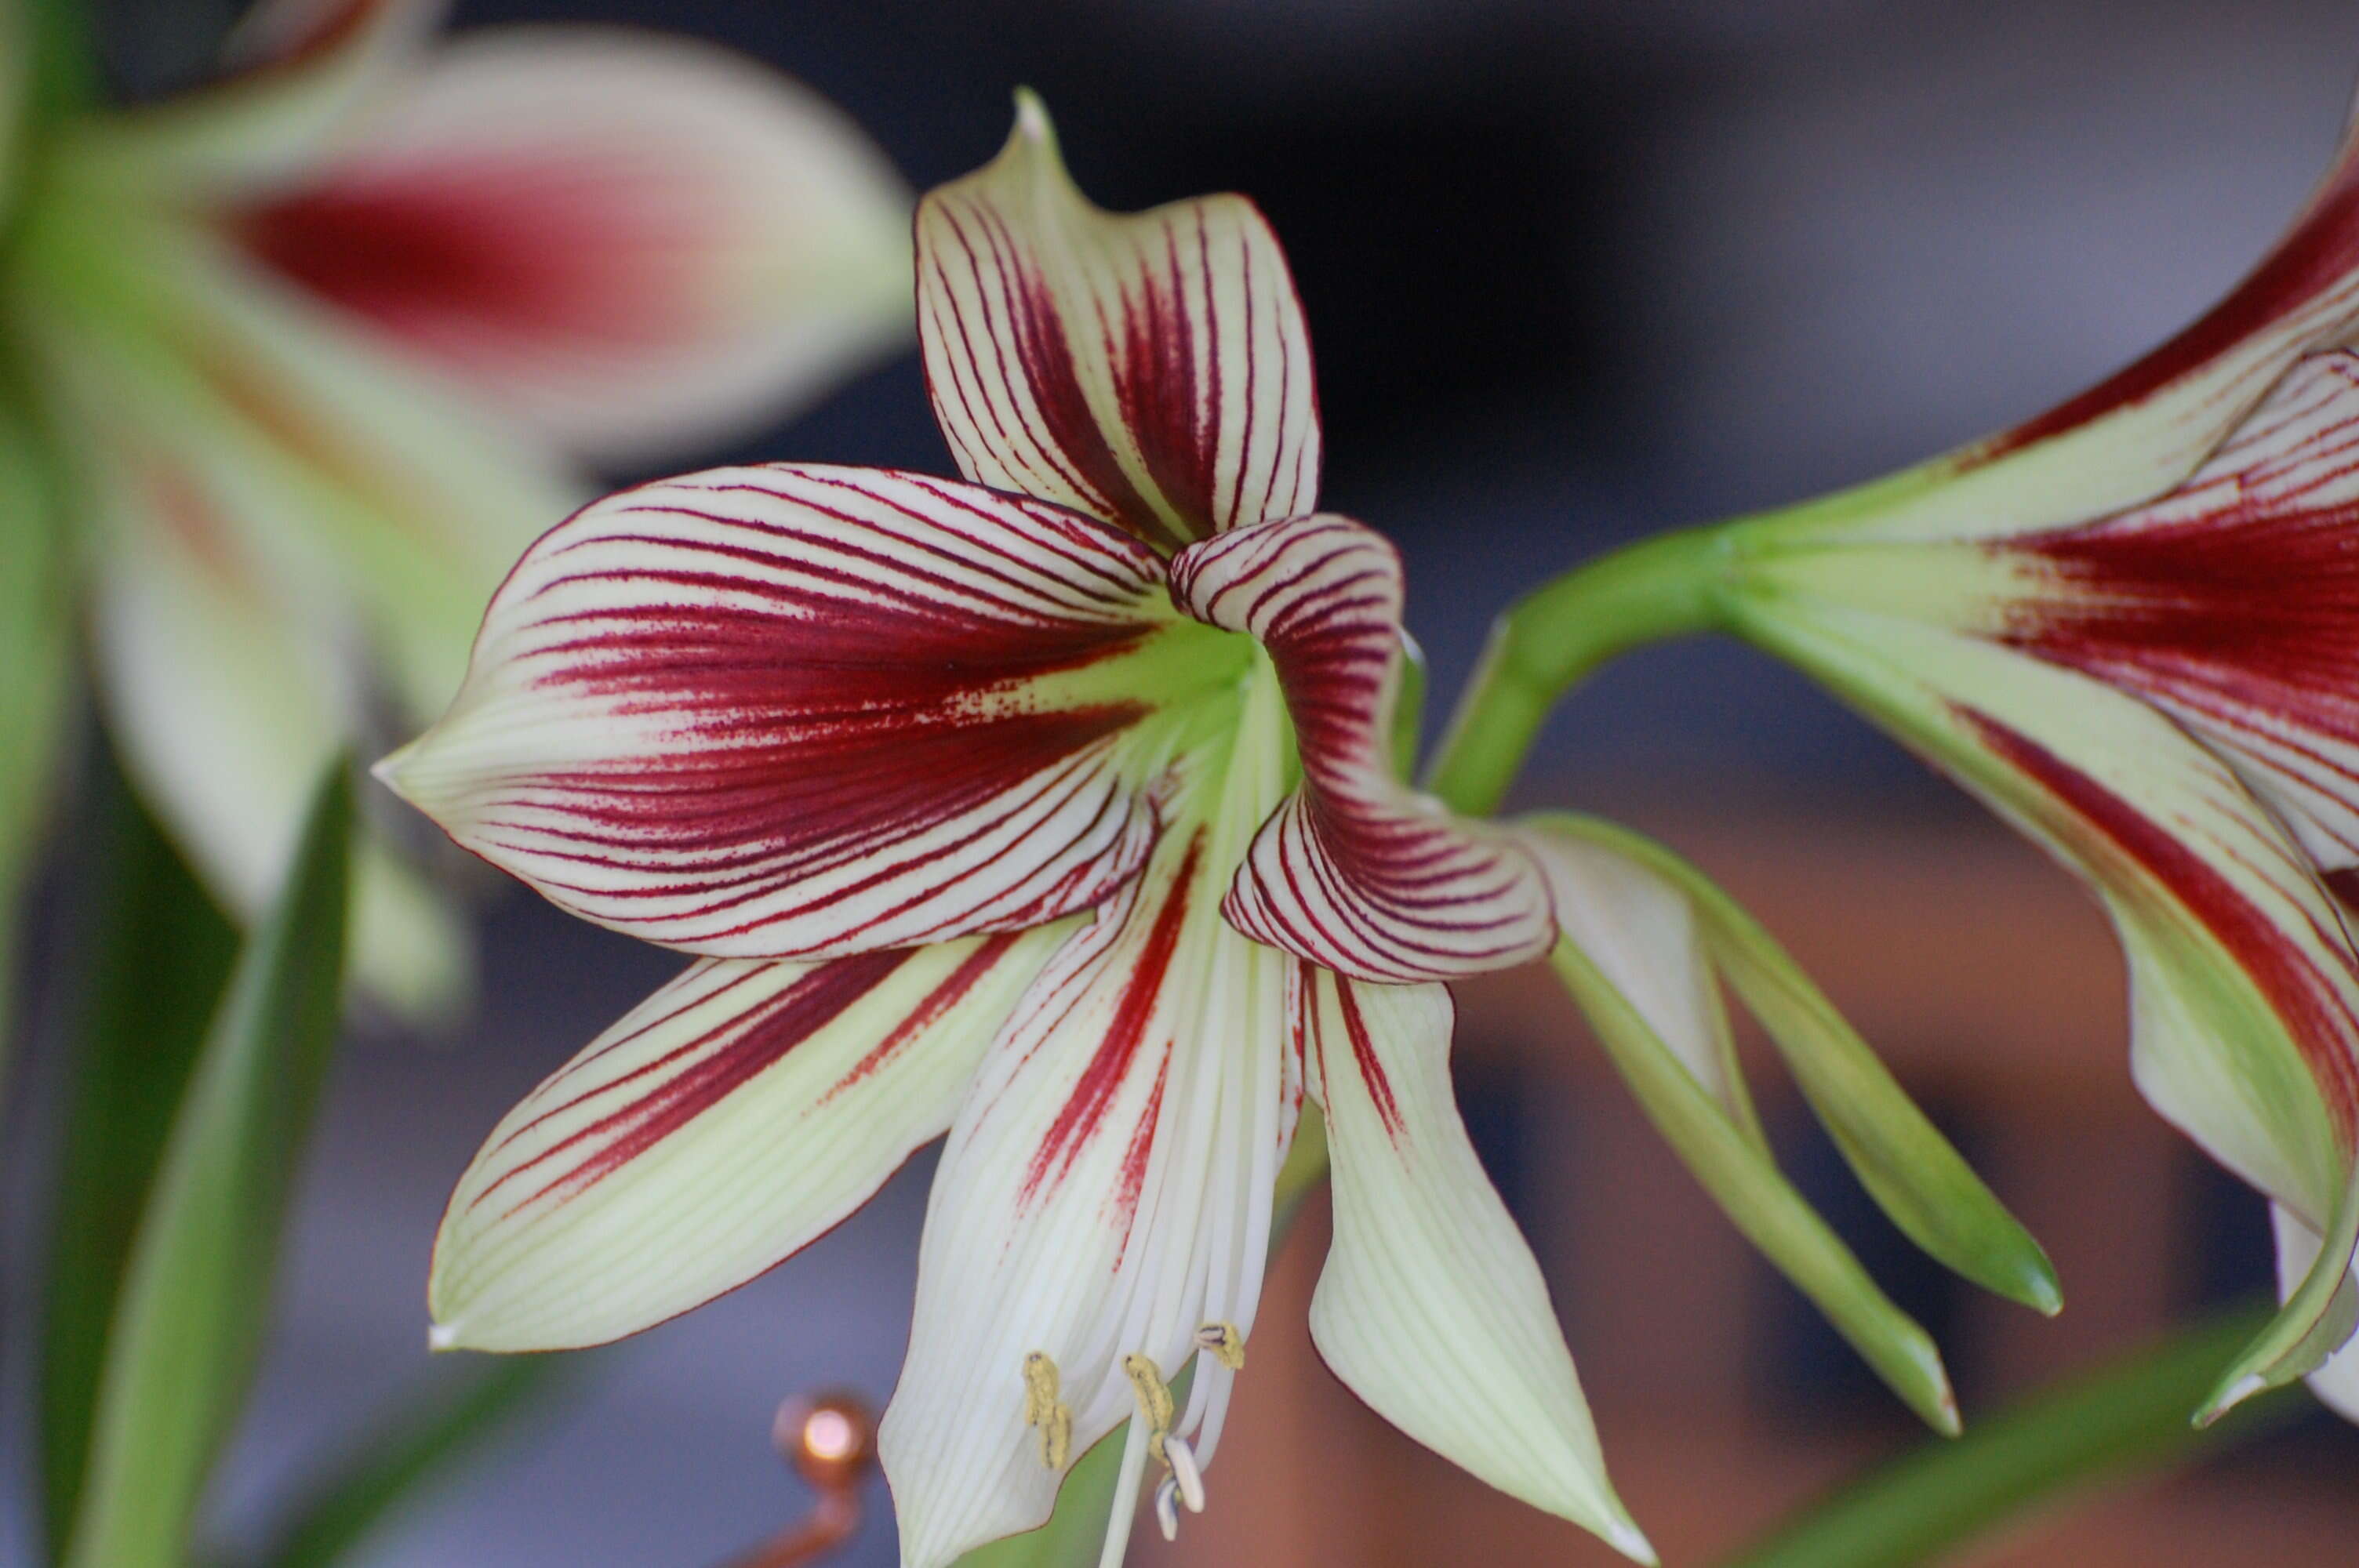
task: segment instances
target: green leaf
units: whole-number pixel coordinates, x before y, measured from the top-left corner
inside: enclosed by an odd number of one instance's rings
[[[1725,1568],[1919,1568],[1975,1541],[2032,1509],[2108,1477],[2176,1463],[2265,1428],[2299,1411],[2307,1401],[2288,1391],[2264,1396],[2208,1433],[2190,1430],[2185,1414],[2219,1379],[2223,1366],[2270,1314],[2255,1309],[2211,1321],[2034,1397],[1952,1443],[1932,1444],[1851,1483],[1728,1562]]]
[[[289,1198],[334,1043],[348,902],[352,800],[347,764],[340,758],[321,780],[280,896],[245,945],[188,1085],[129,1257],[102,1375],[89,1468],[65,1562],[72,1568],[179,1568],[201,1491],[239,1413],[261,1346]]]
[[[102,741],[92,749],[82,834],[90,907],[74,935],[84,962],[77,983],[81,1000],[69,1035],[68,1079],[41,1325],[39,1412],[45,1517],[53,1559],[60,1556],[81,1495],[99,1384],[125,1261],[193,1062],[236,955],[236,935],[123,778],[111,750]]]
[[[2061,1291],[2047,1254],[1891,1076],[1879,1058],[1785,949],[1755,918],[1692,864],[1653,840],[1595,819],[1550,816],[1547,826],[1599,841],[1646,866],[1678,887],[1694,908],[1707,944],[1728,982],[1777,1045],[1808,1102],[1865,1190],[1905,1235],[1945,1266],[1988,1290],[2051,1315],[2061,1308]]]
[[[1067,1474],[1049,1520],[1039,1529],[996,1541],[962,1557],[957,1568],[1077,1568],[1097,1563],[1105,1539],[1124,1446],[1125,1428],[1121,1427],[1093,1446]]]
[[[471,1451],[497,1436],[570,1385],[575,1362],[568,1357],[534,1355],[495,1358],[488,1370],[468,1379],[460,1391],[438,1390],[392,1416],[360,1447],[310,1486],[271,1533],[275,1545],[258,1561],[258,1568],[328,1568],[401,1513]]]
[[[13,967],[17,946],[16,915],[25,883],[38,860],[53,802],[67,692],[74,602],[47,460],[30,429],[0,405],[0,560],[7,563],[0,574],[0,1082],[4,1082],[15,1011]],[[0,52],[10,47],[4,29],[0,29]]]
[[[1935,1429],[1952,1435],[1960,1429],[1955,1402],[1937,1349],[1927,1332],[1890,1302],[1854,1256],[1603,972],[1572,942],[1563,941],[1552,952],[1551,965],[1586,1013],[1614,1064],[1658,1129],[1742,1232],[1809,1297],[1896,1393]]]

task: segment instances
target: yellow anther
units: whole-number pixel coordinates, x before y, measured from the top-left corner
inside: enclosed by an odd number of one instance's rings
[[[1035,1351],[1027,1356],[1022,1367],[1026,1391],[1025,1425],[1039,1429],[1042,1463],[1052,1471],[1063,1471],[1070,1456],[1072,1422],[1071,1409],[1060,1400],[1060,1375],[1053,1360],[1044,1352]]]
[[[1231,1371],[1241,1370],[1245,1363],[1245,1349],[1244,1334],[1234,1324],[1223,1321],[1204,1324],[1195,1334],[1195,1343]]]
[[[1164,1444],[1175,1415],[1175,1404],[1170,1391],[1154,1361],[1143,1354],[1132,1353],[1124,1357],[1122,1368],[1133,1385],[1140,1416],[1148,1425],[1147,1453],[1159,1463],[1169,1465]]]

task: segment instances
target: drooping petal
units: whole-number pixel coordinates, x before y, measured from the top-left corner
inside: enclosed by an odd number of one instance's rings
[[[1089,204],[1067,177],[1045,109],[1022,93],[1015,130],[998,158],[975,174],[931,191],[918,208],[919,330],[933,405],[962,472],[979,483],[1054,500],[1117,522],[1166,549],[1234,526],[1310,512],[1316,503],[1321,443],[1307,332],[1282,252],[1259,212],[1245,199],[1229,194],[1174,203],[1136,215],[1111,215]]]
[[[545,1350],[600,1343],[645,1328],[753,1279],[830,1229],[865,1201],[916,1149],[945,1130],[986,1047],[1017,998],[1068,933],[1051,928],[816,962],[702,959],[633,1011],[529,1095],[499,1124],[458,1184],[437,1241],[429,1294],[437,1346],[492,1350]]]
[[[950,481],[873,470],[781,465],[719,470],[630,490],[588,508],[535,545],[494,599],[460,697],[434,730],[382,766],[386,780],[461,842],[577,914],[647,939],[716,957],[814,957],[886,948],[1037,924],[1099,902],[1137,868],[1152,823],[1140,770],[1151,762],[1155,703],[1236,669],[1244,654],[1171,611],[1151,551],[1114,528],[1074,514]]]
[[[1609,1485],[1593,1425],[1538,1268],[1469,1144],[1455,1107],[1447,1062],[1452,1008],[1442,986],[1364,987],[1322,970],[1303,977],[1313,1091],[1325,1109],[1333,1165],[1334,1238],[1310,1310],[1313,1338],[1328,1365],[1354,1392],[1400,1430],[1494,1486],[1538,1508],[1582,1524],[1641,1563],[1657,1559]]]
[[[2184,484],[2157,503],[2093,523],[2006,540],[1999,552],[2024,567],[2026,581],[1995,610],[1995,633],[2012,644],[2147,697],[2224,752],[2259,793],[2277,807],[2310,855],[2328,869],[2359,864],[2359,356],[2337,350],[2299,363],[2245,426]]]
[[[2322,1244],[2318,1234],[2280,1205],[2271,1205],[2271,1214],[2278,1286],[2281,1296],[2289,1297],[2299,1289],[2316,1263]],[[2359,1423],[2359,1349],[2345,1346],[2308,1376],[2307,1380],[2317,1398],[2347,1419]]]
[[[227,55],[228,73],[216,81],[174,97],[88,118],[72,130],[76,149],[121,179],[179,202],[262,189],[295,178],[351,140],[360,113],[413,64],[447,7],[447,0],[261,0],[233,35]]]
[[[1237,852],[1250,816],[1202,813],[1181,803],[1143,877],[1050,963],[994,1047],[947,1143],[928,1216],[909,1357],[881,1431],[881,1445],[908,1568],[934,1568],[990,1540],[1035,1527],[1049,1513],[1064,1465],[1141,1409],[1126,1357],[1169,1380],[1201,1351],[1201,1328],[1225,1322],[1250,1339],[1269,1235],[1272,1187],[1292,1125],[1284,1114],[1282,1055],[1287,1047],[1288,958],[1231,932],[1216,916],[1220,866]],[[1240,759],[1223,789],[1267,801],[1281,784],[1273,747]],[[1212,1414],[1199,1404],[1209,1380],[1223,1402],[1230,1369],[1205,1355],[1197,1362],[1198,1390],[1175,1435],[1217,1437]],[[1027,1425],[1027,1364],[1048,1369],[1062,1437],[1053,1447]],[[1134,1428],[1127,1493],[1116,1500],[1114,1540],[1126,1536],[1147,1433]]]
[[[2348,341],[2359,318],[2359,136],[2349,136],[2317,191],[2284,237],[2223,300],[2177,336],[2114,375],[2038,417],[1897,477],[1799,511],[1775,529],[1796,537],[1836,535],[1880,539],[1989,538],[2044,529],[2120,510],[2172,489],[2199,466],[2303,353]]]
[[[1828,999],[1762,925],[1694,866],[1657,842],[1600,819],[1551,814],[1517,820],[1516,830],[1548,876],[1560,932],[1644,1022],[1655,1040],[1608,1043],[1618,1066],[1656,1047],[1669,1052],[1712,1100],[1728,1129],[1765,1162],[1771,1153],[1738,1072],[1719,990],[1723,977],[1782,1054],[1813,1110],[1867,1192],[1900,1229],[1933,1257],[1984,1287],[2052,1314],[2062,1301],[2053,1269],[2038,1245],[1917,1107]],[[1660,1121],[1666,1107],[1625,1067],[1625,1075]],[[1717,1194],[1731,1184],[1705,1176]],[[1736,1185],[1760,1184],[1739,1173]]]
[[[363,115],[350,144],[299,183],[272,189],[222,214],[226,230],[255,262],[466,384],[529,429],[581,455],[620,460],[758,427],[792,410],[908,330],[908,195],[881,155],[843,115],[797,83],[744,58],[690,40],[600,29],[548,27],[473,33],[440,49]]]
[[[1539,871],[1508,836],[1456,818],[1401,784],[1390,763],[1391,718],[1400,685],[1402,581],[1398,554],[1378,534],[1345,518],[1320,514],[1245,526],[1190,546],[1172,561],[1172,596],[1184,611],[1210,624],[1252,634],[1266,648],[1285,690],[1302,762],[1303,784],[1257,836],[1223,909],[1238,929],[1329,968],[1370,980],[1406,982],[1451,979],[1527,962],[1546,952],[1555,934]]]
[[[2227,1166],[2336,1242],[2340,1257],[2324,1257],[2273,1326],[2223,1383],[2222,1401],[2310,1370],[2333,1347],[2336,1299],[2359,1226],[2351,1151],[2359,1102],[2359,961],[2340,914],[2297,844],[2214,754],[2147,704],[2078,674],[1964,634],[1853,606],[1762,598],[1744,607],[1746,633],[1820,676],[2088,879],[2110,912],[2131,970],[2134,1076],[2149,1102]]]

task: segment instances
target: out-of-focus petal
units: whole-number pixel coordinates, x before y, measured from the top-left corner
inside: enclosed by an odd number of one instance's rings
[[[167,470],[155,470],[136,487],[149,503],[135,547],[109,553],[92,586],[92,619],[99,692],[126,770],[207,881],[241,916],[262,910],[295,848],[304,794],[353,729],[330,649],[299,635],[225,555],[206,553],[224,546],[195,496]],[[413,1018],[445,1013],[469,987],[472,957],[453,918],[420,880],[383,848],[364,841],[355,866],[352,966],[369,990]]]
[[[1016,127],[1000,156],[981,171],[931,191],[918,208],[919,329],[934,407],[962,471],[978,483],[1059,501],[1111,520],[1167,549],[1227,528],[1311,511],[1319,479],[1320,435],[1307,331],[1281,249],[1256,208],[1234,194],[1178,202],[1134,215],[1110,215],[1087,202],[1066,174],[1045,109],[1028,94],[1019,94]]]
[[[639,1330],[747,1281],[825,1232],[864,1202],[920,1143],[941,1134],[1006,1011],[1067,933],[1055,927],[820,962],[701,960],[632,1011],[528,1096],[499,1124],[458,1184],[438,1237],[429,1294],[438,1346],[540,1351],[600,1343]]]
[[[1365,979],[1402,982],[1450,979],[1527,962],[1545,953],[1555,936],[1545,884],[1529,859],[1506,834],[1458,819],[1401,784],[1390,763],[1391,720],[1400,682],[1402,585],[1398,554],[1378,534],[1345,518],[1324,514],[1251,524],[1190,546],[1172,561],[1172,596],[1184,611],[1210,624],[1251,634],[1266,649],[1287,697],[1303,766],[1303,785],[1261,830],[1223,909],[1240,930],[1330,968]]]
[[[1997,547],[2026,568],[2022,584],[1991,610],[2002,640],[2147,697],[2217,746],[2282,814],[2311,857],[2327,869],[2359,864],[2359,355],[2338,350],[2299,363],[2247,423],[2183,485],[2155,503],[2082,525],[2011,538]]]
[[[484,395],[527,427],[578,454],[621,460],[756,428],[791,411],[908,331],[908,195],[881,155],[847,118],[799,85],[750,60],[690,39],[553,27],[470,34],[443,48],[362,116],[351,144],[298,184],[267,192],[225,216],[227,228],[259,262]]]
[[[2359,1217],[2352,1189],[2354,1123],[2359,1117],[2359,964],[2342,918],[2299,848],[2225,764],[2162,713],[2089,677],[1959,633],[1854,606],[1765,598],[1743,608],[1746,633],[1822,677],[2088,879],[2106,904],[2130,965],[2134,1075],[2148,1101],[2219,1160],[2322,1234],[2336,1237],[2343,1258],[2320,1267],[2223,1389],[2230,1396],[2309,1371],[2332,1346],[2335,1300]]]
[[[295,178],[353,138],[360,113],[411,67],[447,7],[447,0],[263,0],[233,35],[227,53],[227,75],[175,97],[91,117],[73,130],[74,148],[117,178],[179,203],[239,194]]]
[[[1118,529],[1076,514],[951,481],[867,470],[782,465],[719,470],[630,490],[589,507],[531,548],[493,600],[461,696],[440,724],[381,767],[386,781],[466,846],[577,914],[644,938],[712,956],[818,957],[1036,925],[1099,902],[1137,868],[1154,822],[1143,788],[1158,702],[1240,670],[1248,646],[1190,624],[1171,611],[1153,553]]]
[[[1656,1556],[1611,1487],[1585,1400],[1536,1261],[1478,1162],[1456,1110],[1447,1063],[1452,1008],[1442,986],[1365,987],[1316,969],[1303,977],[1313,1091],[1325,1109],[1333,1166],[1334,1239],[1310,1310],[1313,1338],[1330,1367],[1356,1394],[1399,1429],[1501,1490],[1591,1530],[1636,1561],[1653,1563]]]
[[[1196,1358],[1197,1398],[1235,1375],[1201,1351],[1201,1327],[1223,1322],[1250,1336],[1268,1240],[1273,1182],[1287,1148],[1280,1055],[1287,1047],[1288,958],[1231,932],[1215,914],[1226,836],[1219,820],[1182,811],[1141,879],[1049,964],[991,1052],[947,1143],[928,1213],[909,1357],[882,1427],[881,1444],[908,1568],[939,1568],[982,1543],[1037,1526],[1049,1514],[1065,1465],[1140,1408],[1125,1357],[1141,1357],[1166,1380]],[[1027,1423],[1027,1360],[1045,1356],[1071,1438],[1053,1451]],[[1126,1537],[1133,1497],[1118,1497],[1112,1530]],[[1144,1459],[1135,1454],[1125,1472],[1134,1489]]]

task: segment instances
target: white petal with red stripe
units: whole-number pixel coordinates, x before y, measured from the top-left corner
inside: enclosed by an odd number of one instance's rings
[[[2300,362],[2234,438],[2180,488],[2155,503],[2083,525],[2008,539],[1999,552],[2023,568],[2026,583],[1995,609],[1998,634],[2015,645],[2147,697],[2218,746],[2286,816],[2307,849],[2328,868],[2359,863],[2359,356],[2339,350]]]
[[[1304,772],[1301,786],[1261,830],[1223,907],[1239,930],[1340,972],[1381,982],[1442,979],[1518,965],[1544,954],[1555,937],[1546,886],[1528,856],[1504,833],[1455,818],[1397,780],[1389,756],[1392,715],[1400,682],[1402,581],[1397,552],[1376,533],[1345,518],[1327,514],[1256,524],[1190,546],[1172,562],[1172,596],[1184,611],[1210,624],[1254,635],[1267,652],[1286,695]]]
[[[1501,1490],[1591,1530],[1638,1562],[1654,1563],[1654,1554],[1609,1483],[1593,1424],[1538,1267],[1477,1160],[1456,1109],[1447,1062],[1453,1009],[1442,986],[1364,986],[1315,970],[1304,978],[1312,1087],[1326,1112],[1333,1170],[1334,1239],[1310,1310],[1313,1340],[1336,1375],[1397,1428]]]
[[[981,483],[1059,501],[1116,521],[1166,549],[1229,527],[1308,512],[1315,505],[1321,446],[1308,335],[1284,257],[1265,220],[1247,200],[1229,194],[1178,202],[1136,215],[1111,215],[1089,204],[1067,177],[1044,109],[1021,94],[1016,128],[1000,157],[979,172],[929,192],[918,209],[919,328],[932,403],[962,473]]]
[[[1250,1336],[1268,1245],[1273,1186],[1291,1128],[1281,1057],[1287,1047],[1288,958],[1228,930],[1215,909],[1236,815],[1181,808],[1142,879],[1049,965],[996,1044],[950,1135],[929,1208],[909,1357],[881,1431],[881,1454],[893,1488],[905,1565],[935,1568],[989,1541],[1039,1525],[1051,1509],[1065,1465],[1141,1410],[1126,1358],[1138,1356],[1165,1381],[1196,1360],[1194,1392],[1169,1432],[1209,1459],[1234,1372],[1204,1351],[1200,1330],[1224,1323]],[[1028,1422],[1027,1364],[1054,1368],[1053,1400],[1071,1441],[1052,1448]],[[1275,751],[1239,759],[1223,789],[1269,798],[1281,783]],[[1136,1423],[1111,1530],[1126,1537],[1150,1433]]]
[[[2233,771],[2170,719],[2135,697],[2023,653],[1936,626],[1851,606],[1788,599],[1745,602],[1746,633],[1824,678],[2088,879],[2104,900],[2129,962],[2133,1073],[2147,1099],[2212,1154],[2322,1235],[2359,1236],[2351,1177],[2354,1127],[2359,1120],[2359,955],[2306,855]],[[2350,1254],[2347,1243],[2292,1298],[2263,1341],[2273,1347],[2241,1392],[2310,1369]]]
[[[756,62],[693,40],[588,27],[521,27],[466,35],[436,51],[368,108],[348,146],[305,175],[222,214],[222,224],[258,265],[480,394],[521,425],[581,455],[620,460],[756,428],[801,406],[828,384],[897,341],[909,330],[909,196],[880,153],[845,116],[797,83]]]
[[[752,1279],[822,1234],[864,1202],[918,1146],[942,1132],[995,1031],[1066,933],[1049,929],[816,962],[702,960],[648,999],[536,1089],[499,1124],[458,1184],[437,1239],[429,1293],[437,1345],[492,1350],[538,1350],[597,1344],[654,1325]]]
[[[1051,506],[922,477],[807,464],[715,470],[628,491],[585,510],[536,544],[495,597],[451,712],[380,772],[459,841],[579,914],[644,938],[717,957],[810,957],[865,951],[1034,925],[1099,902],[1136,871],[1153,823],[1140,784],[1155,759],[1158,702],[1184,700],[1196,682],[1233,680],[1250,649],[1195,627],[1171,611],[1152,552],[1114,527]]]

